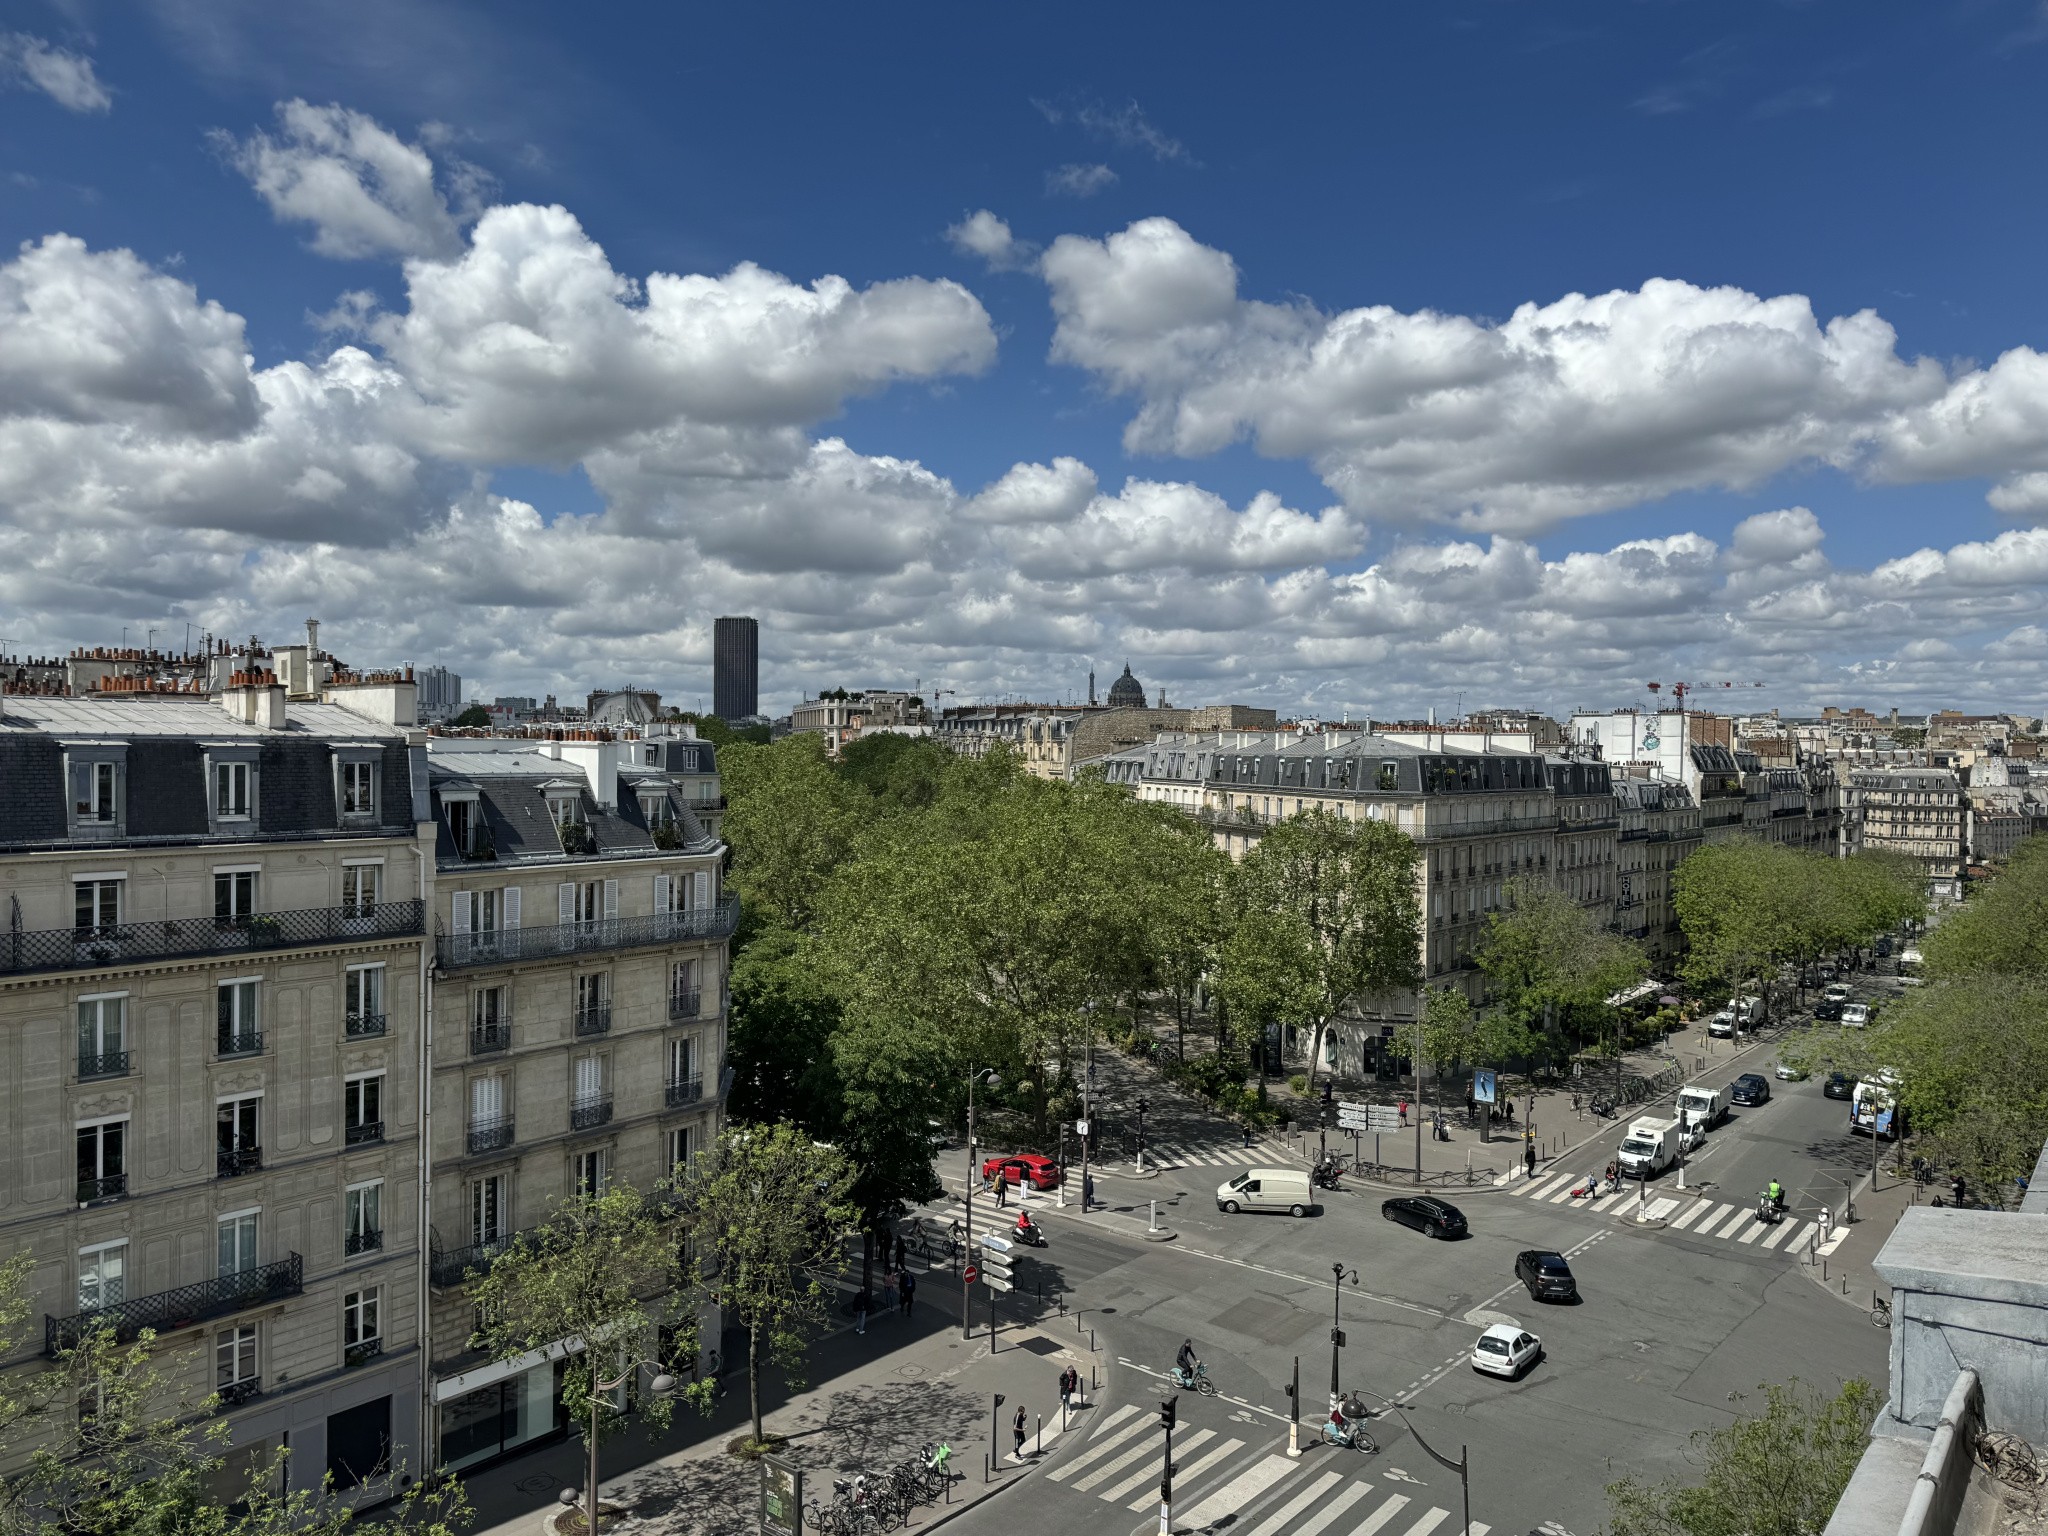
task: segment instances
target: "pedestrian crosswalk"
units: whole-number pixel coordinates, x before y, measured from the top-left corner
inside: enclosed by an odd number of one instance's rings
[[[1673,1188],[1663,1194],[1626,1182],[1620,1192],[1575,1199],[1572,1192],[1593,1177],[1588,1172],[1549,1175],[1517,1184],[1509,1193],[1532,1201],[1624,1217],[1640,1215],[1647,1221],[1660,1222],[1665,1229],[1788,1254],[1801,1252],[1826,1235],[1826,1223],[1790,1215],[1774,1224],[1757,1221],[1753,1204],[1734,1205]]]
[[[1300,1161],[1294,1148],[1285,1144],[1261,1140],[1246,1148],[1242,1143],[1148,1142],[1145,1151],[1146,1166],[1168,1171],[1191,1167],[1227,1167],[1270,1166],[1276,1163],[1294,1164]]]
[[[1319,1450],[1300,1460],[1284,1454],[1284,1439],[1266,1437],[1248,1423],[1235,1421],[1226,1429],[1184,1427],[1173,1439],[1174,1528],[1185,1532],[1242,1531],[1245,1536],[1430,1536],[1452,1520],[1451,1508],[1430,1504],[1424,1486],[1406,1473],[1384,1469],[1410,1491],[1397,1493],[1380,1480],[1381,1469],[1343,1451],[1344,1466],[1332,1467]],[[1090,1432],[1085,1448],[1066,1457],[1046,1474],[1051,1482],[1135,1512],[1157,1508],[1164,1447],[1155,1417],[1129,1404],[1112,1411]],[[1489,1524],[1474,1520],[1470,1536],[1488,1536]]]

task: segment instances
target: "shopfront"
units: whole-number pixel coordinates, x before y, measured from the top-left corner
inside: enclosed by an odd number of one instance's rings
[[[506,1362],[437,1383],[441,1464],[457,1472],[495,1459],[566,1428],[566,1415],[561,1406],[562,1360],[541,1358]]]

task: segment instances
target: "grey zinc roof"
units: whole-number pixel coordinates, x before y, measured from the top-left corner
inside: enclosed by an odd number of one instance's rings
[[[215,699],[196,697],[130,696],[49,697],[8,695],[0,698],[0,729],[46,733],[68,739],[166,737],[217,740],[240,738],[275,741],[283,732],[234,719]],[[333,704],[288,702],[284,731],[337,740],[392,740],[403,732]]]

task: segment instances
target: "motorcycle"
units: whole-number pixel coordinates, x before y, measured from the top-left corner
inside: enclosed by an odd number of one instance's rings
[[[1335,1190],[1340,1188],[1341,1165],[1333,1160],[1325,1160],[1317,1163],[1312,1170],[1311,1175],[1312,1184],[1318,1187]]]
[[[1756,1216],[1757,1221],[1767,1224],[1775,1224],[1783,1218],[1783,1204],[1773,1200],[1769,1193],[1765,1191],[1760,1193]]]
[[[1010,1235],[1012,1239],[1028,1246],[1043,1247],[1047,1245],[1047,1240],[1041,1227],[1034,1223],[1027,1225],[1018,1225],[1012,1228]]]

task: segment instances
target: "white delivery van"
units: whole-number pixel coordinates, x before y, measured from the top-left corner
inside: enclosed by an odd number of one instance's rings
[[[1712,1130],[1727,1114],[1731,1103],[1727,1086],[1716,1088],[1703,1083],[1686,1086],[1679,1094],[1675,1106],[1676,1112],[1690,1124],[1704,1130]]]
[[[1233,1214],[1242,1211],[1285,1211],[1294,1216],[1305,1216],[1315,1209],[1308,1172],[1296,1169],[1252,1167],[1218,1186],[1215,1197],[1220,1211]]]
[[[1733,1005],[1738,1011],[1744,1028],[1753,1028],[1762,1024],[1765,1018],[1765,1011],[1763,999],[1755,995],[1745,995],[1736,1000]]]
[[[1620,1146],[1618,1160],[1623,1170],[1632,1177],[1643,1178],[1653,1177],[1677,1161],[1679,1146],[1677,1120],[1640,1119],[1632,1123]]]

